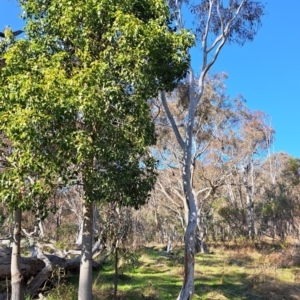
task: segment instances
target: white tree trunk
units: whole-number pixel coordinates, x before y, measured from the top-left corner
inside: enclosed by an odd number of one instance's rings
[[[82,252],[80,269],[79,284],[78,300],[92,300],[92,247],[93,225],[93,204],[84,202],[83,207],[83,218],[84,216],[82,243]]]
[[[184,279],[183,283],[182,288],[178,296],[177,300],[191,300],[194,293],[194,266],[195,244],[195,235],[197,223],[196,220],[196,210],[192,211],[190,208],[189,215],[189,220],[188,225],[186,229],[185,236],[185,250],[184,273]]]
[[[21,225],[22,213],[20,209],[15,210],[15,218],[13,236],[13,241],[11,261],[11,283],[12,289],[11,300],[23,300],[24,298],[24,282],[20,267],[20,251],[21,229]]]
[[[208,253],[207,247],[205,241],[205,227],[203,222],[203,218],[201,215],[201,209],[198,209],[197,214],[197,227],[196,246],[196,252],[207,253]]]
[[[75,243],[77,246],[81,246],[82,245],[83,229],[84,223],[82,220],[79,225],[80,226],[79,229],[77,237]]]
[[[197,218],[197,210],[196,203],[193,191],[192,180],[192,143],[195,113],[197,103],[190,95],[190,103],[188,115],[188,124],[186,132],[184,154],[183,158],[184,162],[183,169],[183,186],[188,208],[188,222],[185,234],[185,257],[184,276],[183,285],[180,293],[177,299],[180,300],[187,300],[192,299],[194,292],[194,267],[195,245],[196,238]],[[190,80],[191,84],[193,81],[192,74]]]
[[[182,137],[178,128],[175,120],[168,106],[164,92],[161,93],[161,98],[164,109],[174,132],[176,138],[183,151],[183,180],[184,192],[188,208],[188,223],[185,234],[185,271],[182,289],[177,299],[180,300],[191,300],[194,292],[194,265],[195,243],[197,223],[197,216],[196,199],[193,193],[192,174],[193,176],[192,153],[192,145],[195,122],[195,115],[196,109],[203,95],[206,75],[217,59],[220,52],[232,30],[232,25],[239,14],[246,0],[241,0],[237,6],[230,2],[228,5],[232,11],[231,17],[227,20],[223,18],[220,12],[220,1],[215,1],[211,0],[206,2],[208,6],[207,15],[207,20],[203,30],[201,41],[202,51],[202,66],[197,86],[194,77],[193,71],[191,65],[188,71],[189,75],[189,107],[187,117],[187,126],[185,134],[185,141]],[[181,16],[182,5],[183,1],[175,0],[174,5],[176,9],[175,20],[179,30],[183,29],[183,24]],[[211,22],[214,17],[220,18],[220,35],[215,37],[210,45],[211,37]],[[214,8],[217,12],[216,14]]]
[[[40,232],[40,237],[43,238],[45,236],[44,231],[43,224],[41,218],[39,217],[38,225]]]
[[[244,168],[243,179],[243,184],[245,189],[246,199],[247,219],[248,235],[250,239],[254,238],[255,232],[254,208],[253,193],[253,183],[249,183],[249,174],[250,172],[252,177],[253,175],[253,166],[250,162],[248,166]]]

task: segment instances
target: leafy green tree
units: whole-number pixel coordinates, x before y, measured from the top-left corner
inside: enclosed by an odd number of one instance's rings
[[[6,64],[1,70],[0,79],[0,122],[1,128],[12,142],[13,150],[9,158],[10,163],[18,176],[11,177],[7,173],[5,183],[11,182],[18,187],[27,184],[26,201],[24,208],[28,208],[39,195],[58,186],[63,187],[79,184],[83,187],[83,201],[84,221],[82,255],[79,285],[79,299],[92,300],[92,263],[92,202],[97,201],[109,201],[122,199],[122,205],[132,205],[136,207],[144,203],[155,179],[154,162],[149,153],[148,147],[155,142],[154,126],[151,121],[147,100],[157,94],[159,90],[171,90],[184,75],[189,62],[187,50],[193,43],[193,36],[187,32],[175,33],[172,29],[168,8],[164,1],[144,0],[140,1],[78,0],[74,1],[59,0],[20,0],[26,22],[25,32],[28,38],[20,40],[3,52]],[[23,207],[20,201],[13,201],[10,190],[6,188],[8,205],[13,209]],[[42,200],[41,209],[45,207]]]

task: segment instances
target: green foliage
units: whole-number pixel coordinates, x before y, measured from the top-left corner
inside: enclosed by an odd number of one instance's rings
[[[51,291],[50,295],[47,296],[47,299],[50,300],[64,299],[69,300],[77,300],[78,296],[78,289],[75,287],[71,285],[62,284],[60,285],[52,291]]]
[[[297,185],[299,184],[300,180],[300,163],[299,159],[295,158],[291,158],[289,164],[289,168],[287,172],[291,174],[288,174],[292,181],[292,184],[296,186]]]
[[[220,208],[219,207],[218,213],[222,219],[222,220],[225,224],[229,225],[231,229],[231,233],[234,235],[241,235],[245,234],[246,221],[245,214],[244,210],[237,207],[233,207],[228,205]]]
[[[141,265],[139,261],[140,255],[138,252],[128,251],[127,251],[123,249],[119,249],[119,259],[120,263],[119,272],[122,273],[133,272]]]
[[[73,245],[74,236],[76,236],[78,229],[78,224],[72,223],[63,223],[65,224],[61,224],[56,230],[57,241],[56,246],[56,247],[60,249],[64,249],[67,247],[71,247],[71,245]]]
[[[268,197],[268,202],[261,204],[261,211],[262,217],[268,219],[268,218],[276,220],[276,219],[287,220],[291,222],[293,221],[292,213],[297,214],[299,209],[299,204],[296,197],[296,200],[291,193],[289,188],[286,184],[282,184],[278,183],[276,189],[269,190],[265,190]]]
[[[39,198],[41,209],[45,207],[44,202],[55,189],[76,184],[83,185],[86,201],[105,200],[117,200],[124,205],[138,206],[144,203],[155,181],[155,163],[147,148],[155,142],[154,126],[151,121],[147,100],[155,96],[160,89],[170,90],[185,73],[189,60],[187,50],[193,43],[193,36],[187,32],[175,33],[168,28],[168,8],[164,1],[145,0],[141,1],[76,0],[76,1],[21,0],[28,39],[15,41],[1,50],[0,56],[5,58],[6,66],[0,70],[0,128],[11,142],[13,150],[9,158],[9,167],[1,180],[2,195],[11,208],[20,207],[27,210],[32,204],[32,200]]]

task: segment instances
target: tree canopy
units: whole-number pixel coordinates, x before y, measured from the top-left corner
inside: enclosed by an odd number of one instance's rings
[[[82,249],[78,298],[87,300],[92,299],[92,265],[93,201],[116,201],[120,204],[137,207],[144,204],[155,181],[155,162],[149,152],[149,146],[155,143],[155,133],[147,100],[157,95],[159,89],[171,90],[185,74],[189,61],[188,49],[193,43],[193,36],[185,31],[179,34],[173,31],[167,4],[163,1],[112,1],[108,0],[50,1],[29,0],[20,2],[24,11],[26,38],[15,41],[13,31],[7,30],[0,49],[5,63],[0,72],[0,129],[11,142],[12,151],[6,158],[7,167],[2,178],[2,193],[11,210],[37,208],[39,213],[46,208],[45,202],[54,190],[77,185],[82,186],[83,215]]]
[[[132,194],[133,184],[140,192],[147,175],[153,175],[153,161],[148,154],[147,147],[155,142],[154,127],[150,119],[147,100],[157,94],[159,89],[171,89],[184,74],[189,60],[187,49],[193,42],[193,36],[187,32],[175,33],[170,29],[170,25],[167,5],[162,1],[148,1],[20,1],[24,11],[26,39],[15,41],[8,35],[4,42],[11,41],[3,53],[6,63],[0,74],[1,128],[13,143],[14,150],[9,160],[18,164],[18,171],[25,175],[25,179],[32,174],[38,180],[51,186],[54,182],[60,186],[78,183],[86,186],[85,195],[91,201],[102,199],[121,189],[134,198],[139,194]],[[128,187],[128,180],[131,176],[135,178]],[[146,190],[148,192],[152,184],[148,184]],[[119,177],[127,178],[127,183]]]

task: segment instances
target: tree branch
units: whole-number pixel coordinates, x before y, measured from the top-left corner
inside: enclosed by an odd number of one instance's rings
[[[184,142],[181,136],[175,121],[173,116],[171,112],[170,111],[166,98],[165,93],[165,91],[162,91],[160,92],[162,103],[168,118],[170,122],[175,135],[178,142],[181,148],[184,149]]]

